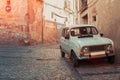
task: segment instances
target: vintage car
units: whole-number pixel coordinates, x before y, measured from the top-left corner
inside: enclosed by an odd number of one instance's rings
[[[91,25],[74,25],[72,26],[66,27],[62,29],[62,33],[60,43],[61,56],[64,57],[65,57],[65,54],[68,54],[69,55],[71,60],[73,61],[73,65],[74,67],[78,67],[79,65],[79,60],[87,60],[101,58],[105,58],[107,59],[109,63],[114,63],[115,60],[114,45],[113,41],[110,39],[103,37],[103,36],[102,32],[101,35],[96,28],[95,26]]]

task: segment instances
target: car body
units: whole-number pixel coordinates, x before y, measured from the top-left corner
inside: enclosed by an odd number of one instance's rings
[[[77,68],[78,64],[78,60],[94,59],[97,58],[107,58],[110,63],[114,63],[115,57],[114,48],[114,44],[112,40],[108,38],[103,37],[103,34],[100,34],[96,28],[95,26],[91,25],[74,25],[72,26],[71,26],[63,28],[62,33],[61,39],[60,42],[61,56],[64,57],[65,55],[65,53],[67,53],[73,61],[75,67],[76,66]]]

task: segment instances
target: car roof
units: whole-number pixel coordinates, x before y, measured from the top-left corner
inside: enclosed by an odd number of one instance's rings
[[[95,27],[95,25],[93,25],[86,24],[80,25],[82,24],[78,25],[80,24],[76,25],[71,25],[66,27],[70,28],[79,27],[90,27],[88,26],[92,27],[90,26]]]

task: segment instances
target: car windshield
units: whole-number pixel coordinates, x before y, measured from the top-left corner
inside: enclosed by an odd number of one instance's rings
[[[93,35],[91,36],[96,35],[98,34],[98,32],[96,28],[91,26],[92,27],[88,26],[90,27],[85,26],[87,27],[79,27],[71,28],[71,36],[88,36]]]

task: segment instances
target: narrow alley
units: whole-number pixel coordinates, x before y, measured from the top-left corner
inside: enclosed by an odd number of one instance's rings
[[[72,63],[67,55],[66,56],[65,58],[62,58],[60,54],[59,46],[58,44],[56,45],[51,45],[33,46],[26,47],[20,46],[0,46],[0,80],[102,80],[120,80],[120,65],[118,64],[112,65],[106,62],[93,63],[87,62],[81,62],[78,68],[74,68],[72,65]]]
[[[77,76],[77,74],[74,69],[75,68],[70,67],[66,62],[65,60],[60,57],[60,51],[58,47],[54,48],[50,46],[29,47],[11,46],[0,46],[0,80],[79,80],[79,76]]]

